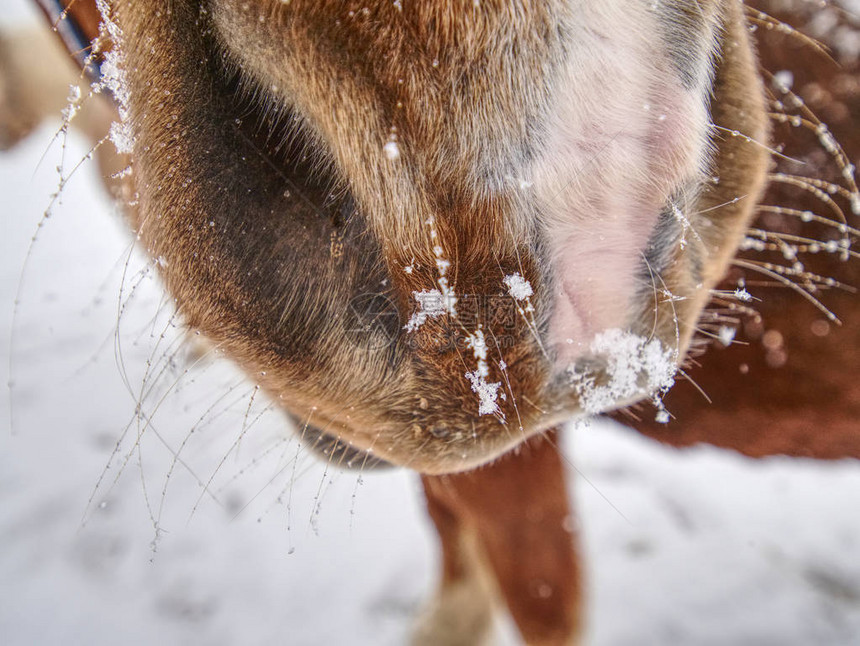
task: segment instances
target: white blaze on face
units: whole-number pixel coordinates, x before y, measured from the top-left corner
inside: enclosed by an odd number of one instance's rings
[[[662,210],[674,193],[702,173],[706,164],[708,121],[705,83],[687,90],[664,48],[656,13],[647,4],[618,0],[604,0],[599,3],[576,2],[572,14],[567,63],[554,84],[552,110],[544,125],[546,147],[527,174],[534,179],[533,191],[541,206],[550,248],[554,285],[549,340],[558,358],[556,368],[560,370],[588,351],[592,340],[602,331],[627,328],[643,254]]]

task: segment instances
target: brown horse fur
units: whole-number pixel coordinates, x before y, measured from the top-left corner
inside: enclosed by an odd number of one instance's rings
[[[692,43],[683,56],[647,49],[632,56],[654,56],[657,89],[634,100],[638,109],[653,101],[655,116],[677,92],[704,105],[714,92],[712,118],[722,130],[711,133],[709,150],[675,121],[689,115],[676,114],[628,136],[600,123],[602,103],[584,116],[554,113],[572,100],[564,77],[571,56],[594,60],[569,40],[578,20],[562,3],[525,3],[515,16],[504,3],[444,7],[432,4],[292,2],[244,4],[222,0],[204,7],[178,2],[158,11],[130,0],[113,5],[130,87],[130,120],[136,136],[134,178],[140,197],[138,233],[163,267],[164,280],[185,319],[235,359],[302,423],[356,450],[429,474],[461,471],[489,460],[573,415],[582,405],[557,363],[566,350],[552,343],[554,305],[570,294],[557,273],[564,264],[555,240],[570,234],[556,204],[582,199],[580,220],[604,203],[607,190],[629,191],[661,225],[648,235],[637,274],[646,288],[630,288],[621,326],[684,353],[710,289],[722,277],[762,189],[768,156],[763,99],[740,5],[734,2],[697,3],[704,13],[677,2],[657,42]],[[489,569],[525,638],[534,643],[572,643],[579,636],[579,585],[571,538],[561,522],[530,524],[522,520],[548,492],[522,478],[508,482],[504,465],[466,476],[424,481],[449,561],[469,561],[461,576],[449,570],[434,617],[420,634],[426,643],[475,643],[485,615],[479,582]],[[490,353],[487,380],[505,385],[495,415],[478,415],[478,399],[464,373],[475,368],[468,343],[477,328],[483,330]],[[432,317],[415,331],[405,330],[418,292],[449,287],[458,295],[458,316]],[[357,336],[349,305],[364,294],[378,295],[382,323]],[[534,289],[531,314],[523,314],[506,292],[503,278],[516,272]],[[557,521],[567,513],[556,457],[544,456],[556,498],[545,513]],[[456,589],[475,589],[476,621],[451,621]],[[547,595],[529,596],[535,566],[562,576]],[[542,158],[542,147],[587,151],[575,167]],[[685,241],[668,204],[674,199],[685,206],[695,235]],[[538,527],[546,560],[530,563],[521,547],[537,542]],[[506,482],[531,495],[510,500],[492,495]],[[656,151],[636,171],[626,147]],[[509,466],[516,474],[531,474],[527,459],[513,457]],[[576,116],[589,133],[563,133],[564,124]],[[599,234],[584,238],[600,261]],[[593,357],[594,381],[604,381],[600,357]],[[527,196],[517,190],[523,177],[536,185]],[[399,155],[382,154],[394,142]]]
[[[355,448],[426,473],[460,471],[484,462],[577,412],[582,403],[557,357],[564,351],[547,342],[554,304],[566,299],[549,253],[557,215],[549,198],[527,201],[495,174],[520,175],[542,138],[530,130],[536,122],[548,130],[554,79],[564,61],[569,17],[562,6],[525,4],[522,15],[508,16],[503,7],[428,9],[298,2],[235,5],[225,0],[204,9],[182,2],[154,12],[136,2],[116,2],[116,21],[126,35],[122,48],[130,84],[130,120],[136,136],[134,176],[140,199],[139,234],[153,256],[162,259],[163,277],[185,319],[241,364],[298,419]],[[668,147],[657,161],[665,178],[639,180],[643,200],[662,204],[682,192],[696,235],[684,248],[671,242],[680,234],[670,214],[640,261],[639,279],[630,275],[631,301],[624,306],[627,328],[682,353],[689,342],[697,316],[741,236],[764,179],[767,151],[743,138],[714,136],[711,166],[720,172],[720,184],[705,183],[698,152]],[[714,89],[719,127],[765,139],[763,104],[738,4],[705,3],[727,21]],[[459,296],[462,315],[433,317],[415,331],[404,330],[419,291],[442,287],[438,261],[450,262],[450,287]],[[476,368],[467,344],[477,328],[483,331],[489,353],[486,381],[501,384],[494,415],[479,415],[479,399],[465,373]],[[379,296],[382,323],[357,336],[350,304],[366,293]],[[520,316],[501,279],[518,271],[534,288],[533,313]],[[533,162],[535,190],[557,192],[557,181],[575,179]],[[577,358],[598,384],[606,379],[601,356]],[[398,160],[387,159],[382,148],[394,130],[401,152]],[[629,143],[604,142],[624,162]],[[680,72],[662,71],[681,86]],[[595,310],[615,297],[604,293]],[[588,159],[594,166],[609,152]]]
[[[419,627],[416,642],[420,644],[475,644],[489,632],[486,624],[492,600],[500,598],[511,613],[526,643],[538,645],[573,644],[583,626],[581,578],[576,553],[575,525],[567,495],[563,464],[555,440],[555,431],[528,441],[513,453],[504,456],[487,468],[441,476],[423,476],[429,512],[439,532],[443,549],[443,573],[437,600],[430,607],[430,617]],[[449,626],[461,628],[464,622],[468,628],[452,635]]]
[[[577,10],[562,2],[407,3],[178,1],[156,8],[137,0],[115,0],[111,16],[123,33],[120,45],[128,81],[138,209],[129,213],[186,321],[244,366],[303,427],[303,436],[353,467],[388,461],[422,471],[429,509],[443,542],[443,572],[439,595],[415,635],[420,644],[476,644],[487,636],[494,602],[503,601],[529,644],[575,644],[581,631],[582,589],[562,465],[551,429],[583,408],[564,361],[602,385],[610,378],[602,357],[590,355],[580,339],[573,354],[552,336],[571,290],[590,299],[596,318],[621,307],[627,331],[658,340],[681,362],[713,287],[723,278],[762,192],[769,157],[764,102],[741,3],[730,0],[660,2],[649,43],[654,73],[624,81],[656,93],[635,99],[660,112],[670,97],[693,104],[632,133],[610,133],[604,123],[585,119],[585,133],[559,133],[558,98],[590,98],[562,86],[571,57],[584,69],[601,56],[576,50]],[[614,208],[603,192],[621,186],[658,217],[641,254],[638,278],[647,288],[619,286],[618,304],[606,303],[584,283],[565,284],[566,271],[578,262],[557,245],[569,234],[556,202],[582,197],[582,213],[598,221]],[[673,433],[642,419],[645,431],[673,444],[712,441],[760,455],[792,448],[772,433],[753,446],[729,431],[736,412],[726,403],[710,409],[679,387],[665,399],[671,414],[700,421]],[[466,372],[474,369],[475,329],[488,340],[485,381],[503,384],[492,415],[482,415]],[[415,310],[414,293],[437,288],[455,292],[458,304],[409,331],[403,328]],[[724,377],[728,351],[693,375],[712,393],[740,396]],[[573,150],[590,150],[589,163],[572,170],[542,157],[560,138]],[[527,309],[507,293],[502,278],[517,272],[534,288]],[[581,9],[599,24],[582,39],[613,40],[602,9]],[[619,254],[581,222],[582,242],[599,247],[593,261]],[[775,406],[790,403],[779,378],[768,395]],[[372,325],[355,314],[355,299],[371,304]],[[695,130],[697,110],[704,109],[717,128]],[[606,158],[642,164],[625,177]],[[588,93],[620,82],[591,76]],[[611,116],[617,96],[607,93],[601,106]],[[672,205],[682,205],[687,222],[674,217]],[[650,151],[643,160],[627,149]]]

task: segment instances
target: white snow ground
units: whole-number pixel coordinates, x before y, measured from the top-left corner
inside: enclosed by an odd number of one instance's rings
[[[393,645],[406,643],[410,620],[432,588],[436,563],[434,536],[423,512],[418,479],[404,472],[356,477],[332,472],[300,455],[280,418],[226,362],[165,355],[178,331],[159,340],[169,320],[156,281],[144,276],[120,319],[121,354],[113,343],[121,278],[130,239],[100,189],[94,164],[86,164],[69,183],[27,261],[11,345],[13,305],[29,242],[57,183],[58,145],[40,162],[54,131],[42,128],[19,149],[0,158],[0,377],[15,384],[2,394],[0,430],[0,644],[7,646],[58,645]],[[681,452],[670,451],[619,427],[602,425],[566,436],[572,483],[588,557],[589,643],[594,646],[860,645],[860,462],[822,463],[784,459],[752,461],[708,447]],[[144,409],[153,419],[134,451],[139,425],[133,423],[117,456],[111,455],[134,410],[149,365]],[[66,152],[66,168],[86,154],[83,142],[74,138]],[[127,294],[143,261],[136,257],[125,280]],[[199,494],[211,474],[217,501]],[[172,454],[186,439],[182,464],[172,469]],[[152,517],[160,518],[157,545]],[[130,459],[114,484],[125,454]]]

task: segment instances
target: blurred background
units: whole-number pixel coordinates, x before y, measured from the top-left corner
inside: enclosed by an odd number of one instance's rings
[[[73,130],[65,134],[58,114],[0,158],[0,373],[9,386],[0,397],[0,642],[7,646],[43,644],[392,645],[407,643],[411,620],[434,589],[438,558],[417,477],[404,471],[359,476],[337,472],[309,457],[290,436],[288,422],[224,358],[201,359],[173,316],[150,263],[138,251],[88,154],[92,144]],[[709,446],[669,449],[610,421],[569,429],[564,438],[570,479],[587,560],[589,645],[852,645],[860,642],[860,462],[849,460],[826,462],[779,457],[754,460]],[[803,16],[814,35],[837,40],[834,56],[845,70],[860,53],[857,7],[845,2],[835,18],[812,2],[781,3],[772,8]],[[39,20],[25,0],[6,0],[0,26],[5,32],[32,27]],[[857,124],[856,102],[841,118]],[[509,626],[502,625],[503,643],[515,643]]]

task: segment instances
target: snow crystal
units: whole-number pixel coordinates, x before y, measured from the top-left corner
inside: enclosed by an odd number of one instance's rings
[[[792,88],[794,81],[793,73],[789,70],[783,70],[776,72],[773,76],[773,84],[776,89],[787,93]]]
[[[478,370],[464,374],[470,380],[472,391],[478,394],[479,400],[479,415],[487,415],[501,413],[497,403],[498,395],[498,391],[501,386],[501,382],[488,382],[485,376],[478,375]]]
[[[74,84],[69,86],[69,93],[67,99],[67,105],[62,111],[62,116],[65,122],[68,123],[73,119],[80,109],[82,97],[82,93],[79,86]]]
[[[432,289],[413,292],[413,296],[418,304],[418,310],[413,314],[405,327],[406,330],[411,332],[417,330],[429,318],[434,318],[446,313],[454,314],[453,306],[456,302],[456,298],[437,289]]]
[[[575,390],[579,396],[582,408],[586,413],[595,414],[614,408],[619,404],[646,393],[664,393],[674,384],[677,354],[673,351],[664,347],[657,338],[650,340],[619,329],[611,329],[597,335],[590,345],[590,351],[595,358],[601,359],[605,369],[597,373],[590,369],[579,369],[574,367],[569,370]]]
[[[510,295],[517,300],[523,300],[528,298],[533,295],[533,290],[528,280],[524,279],[518,272],[505,277],[503,282],[507,285]]]
[[[419,305],[419,310],[414,313],[405,327],[406,331],[415,331],[428,319],[447,313],[454,317],[457,316],[456,308],[457,298],[446,277],[446,273],[450,267],[450,263],[444,256],[444,250],[440,244],[434,244],[433,251],[439,276],[437,280],[438,289],[424,290],[412,293]],[[425,223],[429,228],[431,240],[436,241],[439,237],[435,227],[435,217],[431,215]],[[403,269],[407,274],[411,274],[413,270],[412,263]]]
[[[718,336],[719,340],[723,345],[727,347],[732,344],[736,334],[737,329],[729,326],[721,326],[718,332]]]
[[[127,121],[120,121],[111,123],[109,131],[109,137],[117,152],[121,154],[128,154],[133,152],[134,138],[131,124]]]
[[[120,121],[111,125],[109,136],[119,154],[132,153],[134,139],[129,117],[130,111],[130,102],[129,85],[125,75],[121,45],[123,38],[122,32],[118,26],[110,17],[110,8],[106,0],[96,0],[97,7],[103,19],[99,30],[107,33],[113,45],[112,49],[104,53],[104,59],[100,67],[101,80],[92,87],[97,92],[107,89],[111,92],[117,104]]]
[[[481,376],[488,376],[489,372],[487,362],[487,349],[485,337],[481,325],[478,325],[478,329],[467,337],[467,346],[473,349],[473,353],[478,362],[478,366],[477,373]]]
[[[734,291],[734,295],[739,301],[746,302],[750,302],[753,298],[751,294],[744,288],[739,287]]]
[[[383,147],[383,152],[385,156],[388,160],[393,161],[399,159],[400,155],[400,151],[398,143],[394,141],[388,141]]]
[[[455,318],[457,315],[456,308],[457,298],[455,292],[450,286],[446,275],[451,263],[444,256],[444,249],[436,242],[439,238],[435,225],[435,217],[431,215],[425,222],[429,229],[430,237],[434,241],[433,252],[435,256],[435,261],[439,276],[437,280],[438,290],[426,290],[420,293],[431,293],[435,292],[441,295],[445,311]],[[420,312],[415,314],[405,328],[412,332],[423,323],[427,317],[420,318]],[[417,292],[413,292],[418,300]]]
[[[465,373],[466,378],[470,380],[472,391],[478,394],[479,400],[479,415],[501,414],[501,410],[497,404],[498,392],[502,382],[488,382],[489,370],[487,359],[488,355],[486,341],[481,325],[479,324],[477,330],[467,337],[467,346],[471,348],[478,364],[476,370]]]
[[[821,123],[816,126],[816,133],[823,148],[832,155],[836,154],[840,151],[838,145],[832,134],[829,130],[826,124]]]
[[[694,237],[697,241],[702,242],[701,238],[695,230],[687,217],[683,212],[679,206],[673,203],[672,206],[672,215],[681,226],[682,230],[679,245],[682,250],[687,246],[687,233],[692,232]]]

